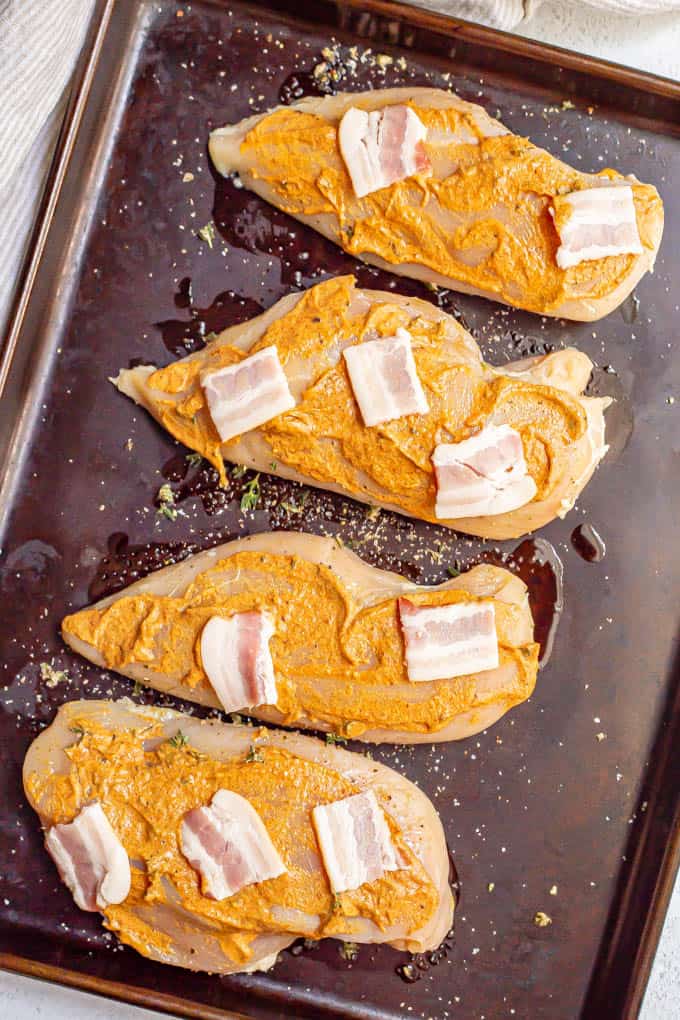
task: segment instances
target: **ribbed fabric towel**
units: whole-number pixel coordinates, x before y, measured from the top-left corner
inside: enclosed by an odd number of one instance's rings
[[[92,10],[92,0],[0,0],[0,149],[3,159],[3,172],[0,186],[0,330],[5,322],[14,286],[23,258],[47,171],[49,167],[66,103],[66,92]]]

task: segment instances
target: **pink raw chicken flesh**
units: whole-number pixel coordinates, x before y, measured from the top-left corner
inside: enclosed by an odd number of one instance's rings
[[[340,120],[338,136],[340,150],[351,179],[354,191],[359,198],[418,173],[429,171],[430,165],[423,143],[427,135],[427,130],[414,110],[404,105],[393,105],[370,113],[352,106]]]
[[[412,350],[412,338],[408,331],[400,327],[394,336],[368,342],[345,348],[343,352],[353,392],[366,426],[373,426],[411,414],[426,414],[429,409],[426,397],[419,379]]]
[[[469,675],[498,668],[499,658],[494,607],[492,602],[465,603],[437,606],[418,607],[405,598],[399,598],[400,621],[404,637],[406,662],[409,679],[416,682],[430,681]]]
[[[290,391],[287,379],[279,360],[276,347],[269,346],[235,364],[203,375],[201,379],[211,417],[223,442],[256,428],[294,407],[295,401]]]
[[[480,515],[498,515],[518,508],[529,502],[536,493],[536,485],[527,471],[521,437],[517,431],[506,425],[484,427],[478,434],[462,442],[441,444],[436,447],[432,458],[437,484],[435,516],[444,519]]]
[[[181,825],[181,851],[201,877],[203,895],[216,900],[222,900],[233,895],[243,887],[277,877],[287,870],[269,835],[263,822],[248,800],[236,793],[222,788],[214,794],[211,805],[194,809],[186,814]]]
[[[556,254],[557,265],[563,270],[584,262],[622,254],[641,254],[643,250],[638,231],[632,188],[628,186],[612,186],[583,190],[556,197],[550,210],[556,222],[561,243]],[[555,215],[562,210],[560,216]]]
[[[379,806],[373,791],[369,790],[326,805],[316,806],[313,811],[313,822],[331,889],[335,893],[353,890],[380,877],[387,871],[397,870],[400,865],[383,811]]]
[[[269,648],[269,641],[274,633],[274,627],[267,614],[254,611],[233,614],[229,617],[213,617],[206,623],[201,635],[201,660],[208,679],[224,710],[228,712],[237,711],[244,708],[277,703],[277,690],[272,658]]]
[[[130,891],[131,877],[129,860],[126,852],[98,802],[93,802],[83,807],[72,823],[53,825],[47,833],[45,840],[46,846],[58,869],[62,879],[71,892],[78,907],[88,911],[96,911],[124,901]]]

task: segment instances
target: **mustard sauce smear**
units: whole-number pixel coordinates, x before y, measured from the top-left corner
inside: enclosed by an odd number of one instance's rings
[[[127,731],[112,731],[86,718],[74,720],[75,742],[65,751],[70,767],[66,773],[33,773],[27,781],[27,792],[49,824],[71,821],[87,801],[98,800],[131,859],[133,881],[127,900],[104,911],[105,923],[121,940],[146,955],[153,948],[165,954],[172,948],[172,937],[153,925],[153,908],[166,905],[189,911],[180,924],[195,920],[215,936],[228,960],[245,964],[252,955],[251,943],[261,932],[293,932],[316,938],[357,931],[357,917],[370,919],[382,930],[392,925],[403,925],[409,934],[426,924],[438,907],[438,892],[392,818],[386,816],[391,835],[405,866],[353,891],[332,896],[322,865],[311,819],[312,808],[360,792],[356,786],[333,769],[278,748],[257,746],[258,729],[252,731],[257,760],[242,756],[226,762],[214,760],[189,746],[159,738],[160,727],[154,724]],[[210,801],[222,787],[246,797],[262,819],[288,870],[281,876],[246,887],[222,902],[202,896],[199,877],[181,853],[178,838],[183,814]],[[312,918],[311,928],[299,928],[285,910],[300,911]]]
[[[396,265],[416,264],[491,294],[511,304],[539,313],[557,310],[565,301],[601,298],[613,292],[630,271],[637,255],[613,256],[561,270],[554,259],[560,241],[549,212],[553,197],[592,186],[591,178],[571,168],[524,138],[510,134],[485,138],[473,116],[455,109],[429,109],[409,102],[437,144],[424,143],[435,172],[411,177],[357,200],[338,145],[337,126],[319,115],[288,108],[278,109],[259,121],[247,134],[240,149],[253,165],[251,173],[271,186],[281,209],[295,215],[332,216],[343,248],[354,255],[372,254]],[[654,221],[663,207],[655,187],[632,183],[640,239],[644,247],[654,248]],[[616,171],[605,169],[596,176],[611,180],[623,179]]]
[[[570,447],[586,433],[587,419],[581,403],[564,391],[496,374],[471,353],[469,341],[453,334],[451,321],[416,316],[402,305],[383,302],[352,314],[355,280],[350,276],[328,280],[306,291],[293,309],[271,324],[248,353],[274,344],[284,368],[292,372],[301,361],[312,379],[291,411],[276,417],[258,430],[270,449],[272,458],[319,482],[336,485],[365,500],[381,499],[416,517],[435,522],[434,507],[436,489],[431,457],[437,443],[462,441],[489,422],[512,425],[522,437],[527,468],[537,486],[536,500],[544,499],[563,472]],[[376,427],[364,427],[338,345],[392,335],[400,325],[410,332],[417,371],[429,404],[428,414],[409,415]],[[217,340],[199,354],[157,370],[148,379],[157,418],[174,437],[199,452],[215,466],[226,484],[225,459],[229,460],[232,443],[221,443],[209,413],[200,380],[202,375],[245,358],[244,352]]]
[[[498,601],[494,602],[501,668],[506,667],[507,678],[500,690],[481,690],[475,675],[415,684],[408,682],[396,599],[389,598],[368,606],[358,606],[335,573],[326,567],[296,557],[242,551],[228,557],[197,576],[182,595],[162,596],[149,594],[123,595],[105,609],[85,609],[64,619],[62,630],[99,650],[109,668],[123,670],[139,663],[189,688],[211,688],[201,664],[200,635],[210,617],[252,610],[267,611],[276,627],[270,645],[277,683],[277,707],[290,724],[304,717],[330,725],[335,731],[351,737],[376,727],[421,732],[436,732],[462,713],[500,699],[509,707],[526,699],[533,689],[538,669],[538,644],[516,647],[510,637],[522,611],[520,606]],[[481,601],[463,590],[443,590],[408,595],[416,605],[433,605]]]

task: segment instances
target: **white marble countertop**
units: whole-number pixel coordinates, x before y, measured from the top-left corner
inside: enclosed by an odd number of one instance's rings
[[[680,14],[628,18],[598,11],[581,4],[555,0],[542,6],[536,16],[518,30],[519,34],[680,80]],[[16,1020],[151,1020],[162,1016],[157,1013],[117,1003],[73,990],[46,984],[16,975],[0,972],[0,1003],[5,1014]],[[677,882],[642,1010],[639,1020],[670,1020],[680,1017],[680,882]]]

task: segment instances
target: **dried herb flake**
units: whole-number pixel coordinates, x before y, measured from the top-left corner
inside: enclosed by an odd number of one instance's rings
[[[179,729],[173,736],[168,739],[167,743],[171,746],[175,748],[182,748],[188,744],[188,739],[184,733]]]
[[[157,513],[165,517],[171,521],[175,521],[179,512],[174,505],[175,499],[175,495],[169,484],[165,483],[159,489],[157,495],[157,499],[159,503]]]
[[[213,248],[214,241],[216,237],[216,232],[215,227],[212,221],[209,221],[206,225],[199,229],[197,233],[199,238],[208,244],[209,248]]]
[[[347,744],[347,738],[333,732],[329,732],[325,734],[325,740],[327,745]]]

